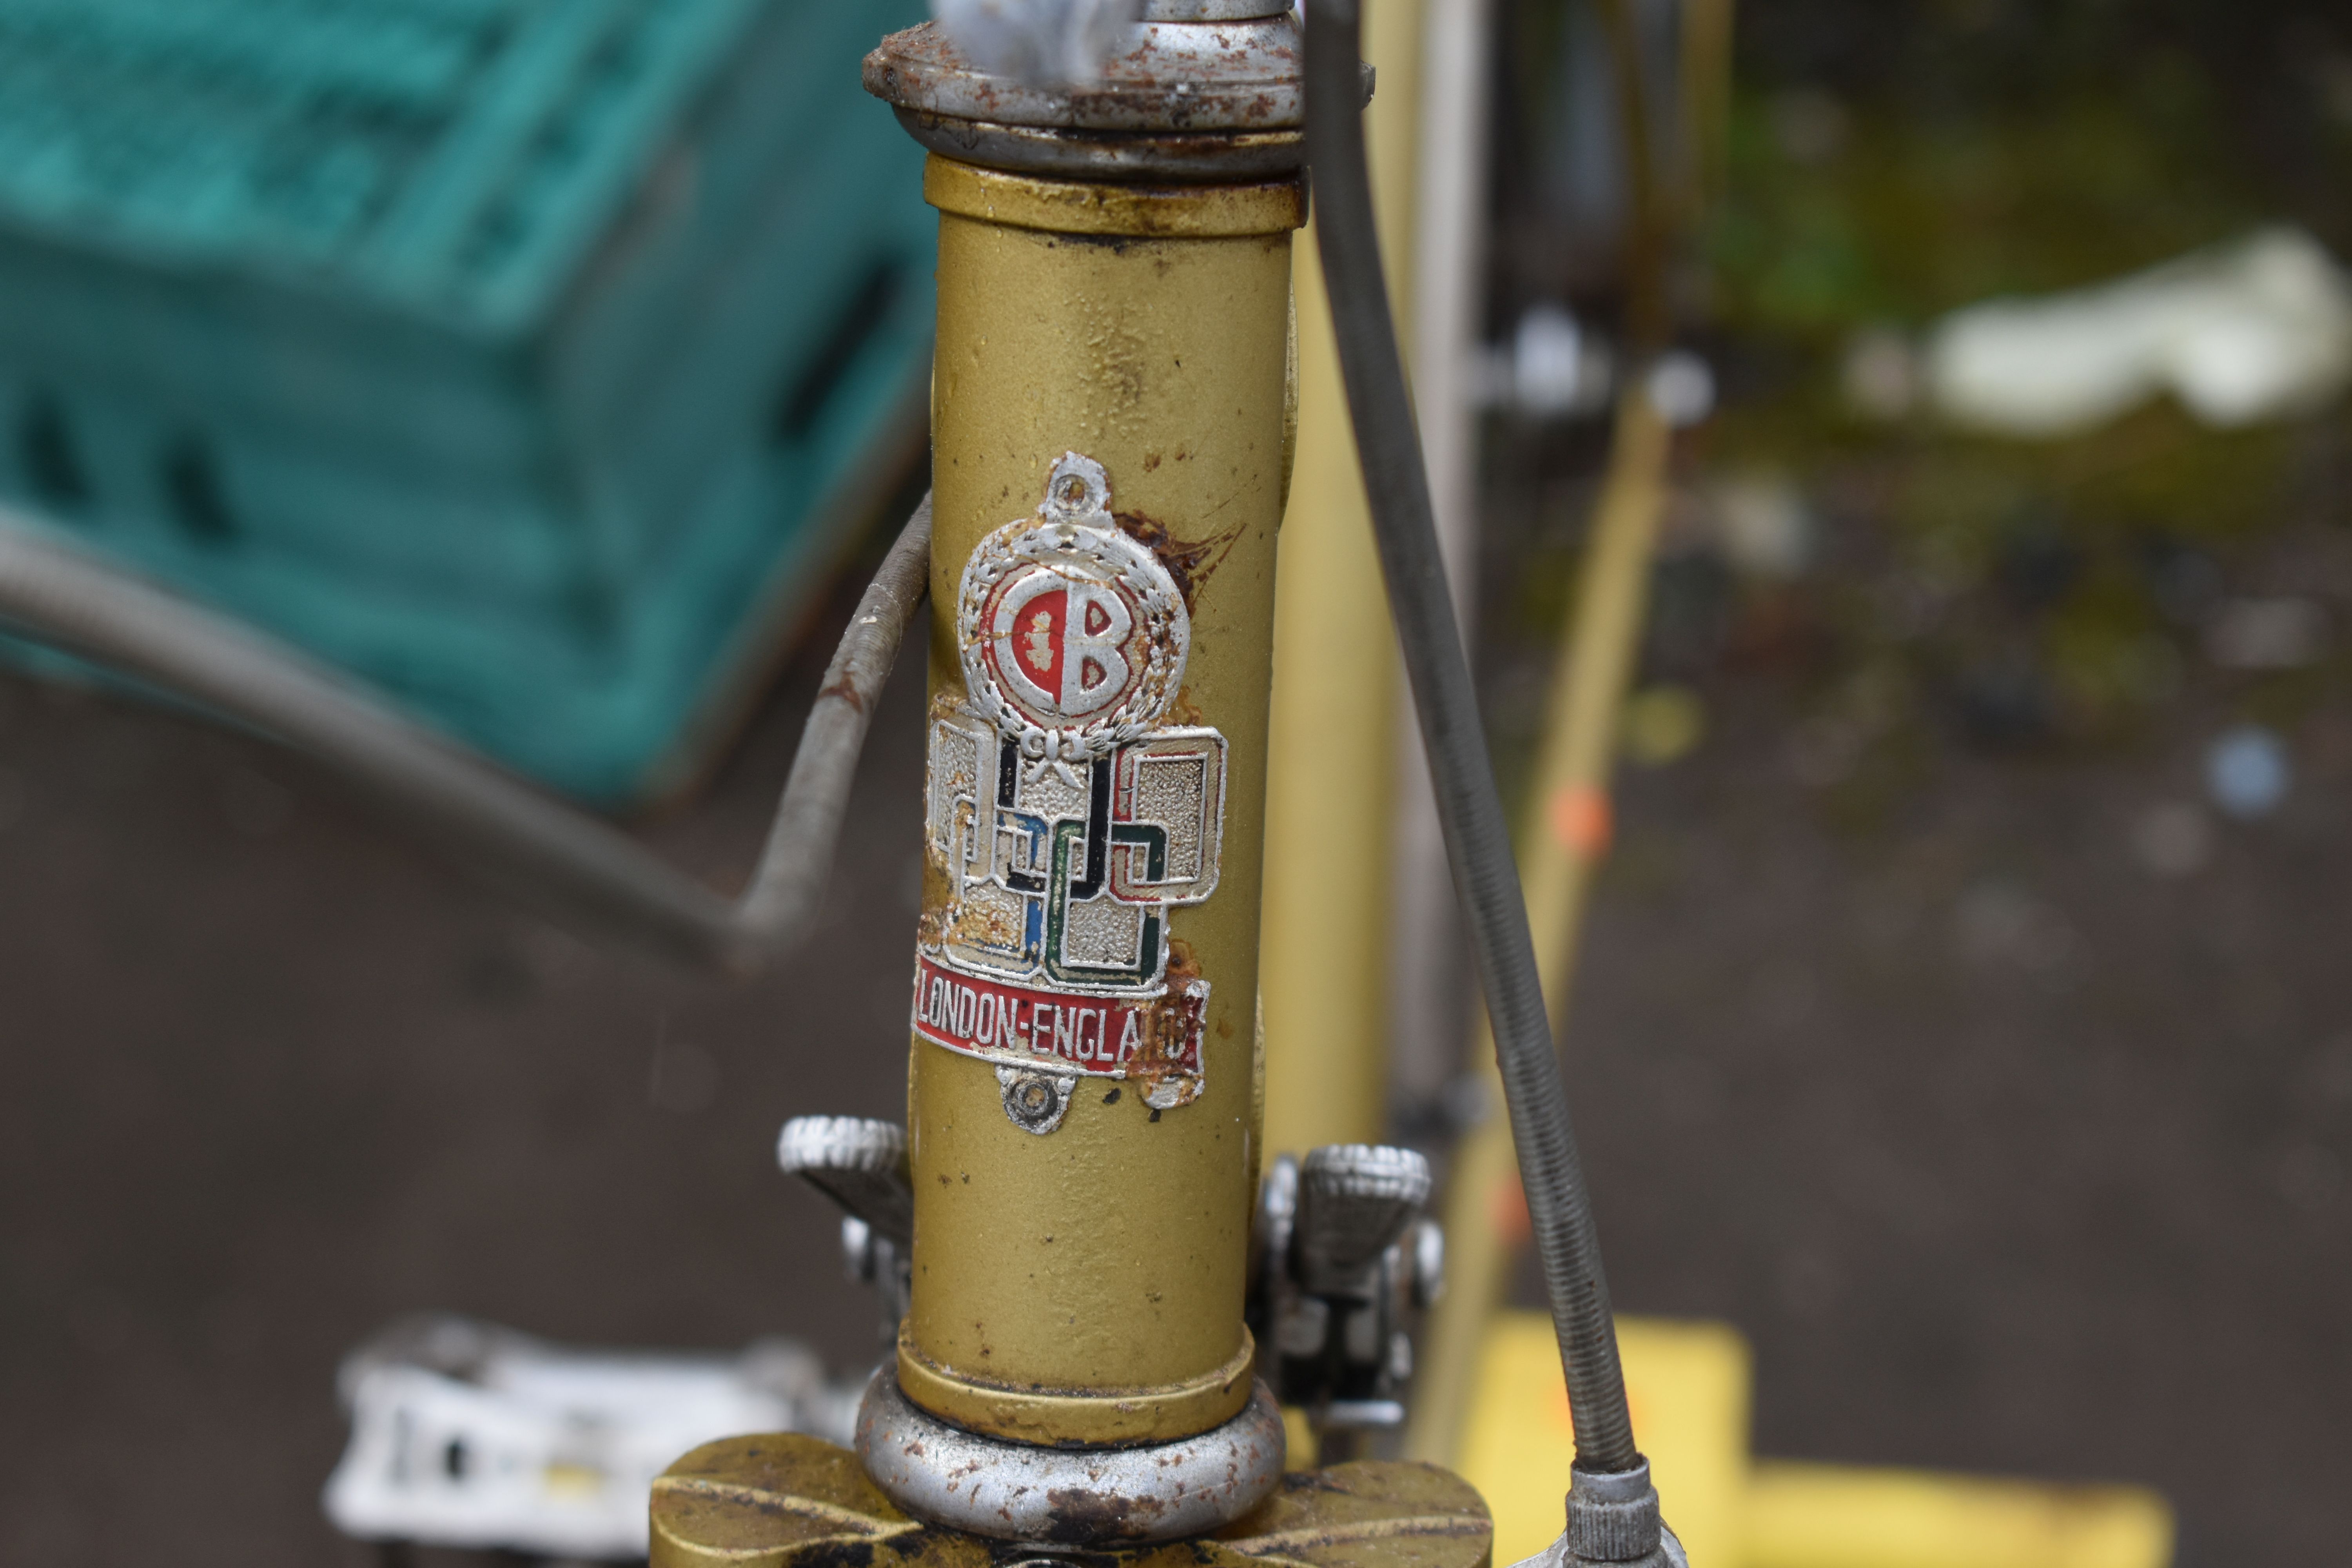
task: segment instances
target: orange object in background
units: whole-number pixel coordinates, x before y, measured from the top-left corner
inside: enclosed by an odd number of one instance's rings
[[[1492,1219],[1497,1237],[1506,1247],[1516,1248],[1523,1246],[1532,1237],[1532,1226],[1524,1189],[1514,1173],[1496,1186],[1492,1202]]]
[[[1557,789],[1547,804],[1547,820],[1559,845],[1587,862],[1596,860],[1608,850],[1613,829],[1612,811],[1607,793],[1592,785],[1572,784]]]

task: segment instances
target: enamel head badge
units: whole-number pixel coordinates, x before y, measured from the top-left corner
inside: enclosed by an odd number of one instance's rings
[[[935,710],[929,741],[927,849],[951,889],[948,907],[926,916],[919,955],[914,1028],[947,1049],[997,1060],[1001,1069],[1139,1079],[1153,1107],[1179,1106],[1198,1096],[1207,982],[1170,969],[1169,910],[1208,899],[1217,881],[1226,742],[1216,729],[1165,723],[1181,689],[1190,646],[1190,615],[1175,580],[1151,550],[1123,533],[1108,510],[1109,485],[1099,464],[1073,452],[1055,464],[1037,513],[991,531],[972,552],[960,583],[955,618],[966,692],[950,711]]]

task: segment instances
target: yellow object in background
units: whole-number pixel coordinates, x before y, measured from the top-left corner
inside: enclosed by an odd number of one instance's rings
[[[1619,1317],[1617,1326],[1631,1415],[1666,1516],[1696,1568],[1718,1568],[1734,1561],[1739,1505],[1746,1485],[1750,1352],[1741,1336],[1727,1326]],[[1487,1501],[1495,1521],[1495,1563],[1503,1568],[1545,1549],[1564,1529],[1564,1492],[1574,1445],[1553,1324],[1543,1313],[1513,1311],[1497,1314],[1488,1327],[1459,1468]]]
[[[1662,766],[1676,762],[1695,750],[1706,733],[1706,709],[1702,699],[1687,687],[1666,684],[1652,686],[1627,698],[1620,719],[1620,749],[1629,760],[1644,766]]]
[[[1280,535],[1269,742],[1260,985],[1267,1042],[1265,1149],[1302,1154],[1322,1143],[1379,1141],[1387,1121],[1386,1023],[1391,843],[1401,675],[1312,229],[1293,249],[1297,348],[1297,442],[1288,507]],[[1380,87],[1364,116],[1381,244],[1398,310],[1408,311],[1423,0],[1373,0],[1366,7],[1365,49]]]
[[[1726,1325],[1619,1318],[1618,1331],[1631,1413],[1665,1513],[1696,1568],[2165,1568],[2173,1555],[2173,1518],[2164,1500],[2144,1488],[2075,1486],[1750,1458],[1748,1452],[1751,1359],[1743,1337]],[[1459,1470],[1486,1497],[1495,1520],[1494,1563],[1504,1568],[1545,1549],[1560,1533],[1573,1438],[1551,1321],[1541,1312],[1502,1312],[1487,1328]]]
[[[2072,1486],[1790,1462],[1759,1462],[1752,1472],[1746,1512],[1742,1568],[2161,1568],[2171,1561],[2174,1531],[2170,1510],[2158,1496],[2137,1488]]]
[[[1286,1471],[1307,1471],[1318,1468],[1319,1444],[1307,1412],[1300,1406],[1286,1405],[1282,1408],[1286,1445],[1285,1468]]]

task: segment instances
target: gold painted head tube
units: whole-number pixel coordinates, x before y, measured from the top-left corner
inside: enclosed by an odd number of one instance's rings
[[[1238,1416],[1252,1396],[1255,1351],[1242,1318],[1255,1151],[1255,1016],[1276,536],[1283,502],[1291,235],[1306,217],[1296,112],[1297,34],[1272,0],[1224,0],[1223,19],[1148,23],[1095,89],[1064,96],[976,73],[934,26],[893,37],[867,60],[866,83],[931,150],[924,194],[940,214],[924,888],[912,995],[908,1132],[914,1201],[912,1306],[898,1340],[898,1382],[915,1406],[974,1433],[1033,1445],[1127,1446],[1190,1437]],[[1214,26],[1244,46],[1213,68],[1188,31]]]

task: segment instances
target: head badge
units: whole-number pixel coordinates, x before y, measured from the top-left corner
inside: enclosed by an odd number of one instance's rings
[[[1073,452],[1054,466],[1036,515],[993,531],[975,547],[961,580],[957,627],[971,701],[1035,761],[1067,764],[1103,757],[1146,734],[1164,715],[1180,688],[1189,647],[1189,616],[1172,577],[1150,550],[1121,532],[1108,511],[1109,489],[1101,465]]]

